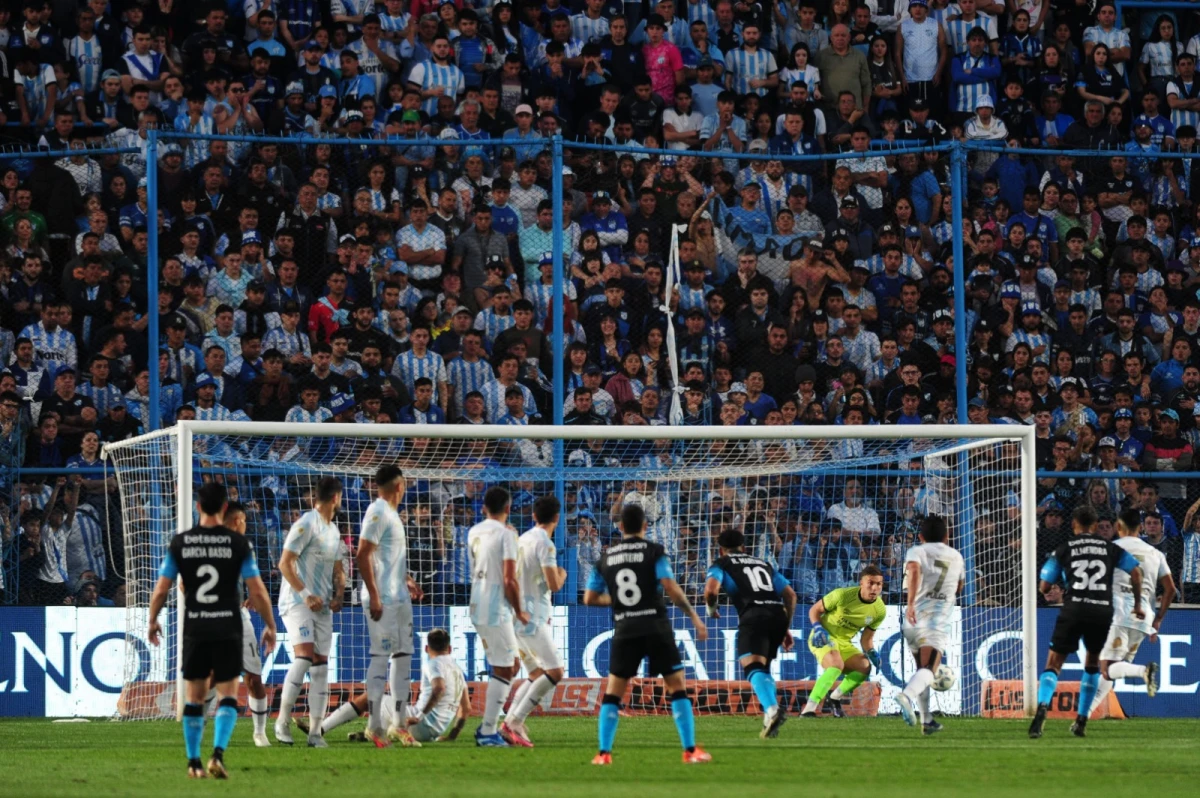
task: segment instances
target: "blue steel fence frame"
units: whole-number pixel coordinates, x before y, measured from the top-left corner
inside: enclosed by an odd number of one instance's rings
[[[787,158],[793,160],[831,161],[934,151],[950,156],[951,195],[961,199],[952,203],[952,247],[955,266],[952,270],[955,318],[961,321],[966,318],[965,253],[961,234],[968,177],[968,158],[972,153],[987,152],[1049,157],[1066,154],[1079,158],[1093,158],[1116,154],[1125,150],[1078,150],[1039,148],[1007,148],[998,143],[954,140],[933,145],[910,142],[874,142],[871,149],[863,153],[831,153]],[[552,198],[555,220],[562,218],[564,152],[568,150],[590,150],[639,156],[694,156],[699,158],[734,157],[742,161],[779,159],[776,154],[691,151],[570,141],[557,134],[547,141],[552,157]],[[149,134],[148,161],[157,163],[158,151],[166,142],[198,139],[256,144],[269,143],[300,147],[322,144],[332,146],[362,146],[363,139],[306,136],[284,137],[261,135],[213,135],[200,137],[171,130],[152,130]],[[967,360],[968,332],[964,323],[955,324],[957,414],[961,422],[967,418]],[[372,145],[385,147],[406,146],[505,146],[503,139],[463,140],[388,138],[372,139]],[[562,226],[556,222],[553,234],[554,277],[553,294],[557,298],[565,295],[564,243]],[[554,302],[551,342],[556,365],[563,363],[564,302]],[[552,424],[563,425],[564,380],[553,380]],[[160,429],[158,377],[150,379],[150,429]],[[1195,4],[1178,2],[1154,3],[1117,0],[1124,8],[1195,8]],[[158,206],[157,169],[147,169],[149,204]],[[574,557],[568,561],[569,581],[560,595],[573,596],[578,593]],[[155,225],[149,231],[149,260],[158,263],[159,231]],[[157,268],[148,272],[148,297],[157,297],[159,277]],[[565,519],[554,535],[559,552],[567,553]],[[151,314],[148,333],[152,342],[160,339],[158,314]],[[1159,158],[1197,159],[1200,153],[1163,152],[1154,154]],[[1171,479],[1200,479],[1200,472],[1172,473]],[[556,482],[556,495],[564,501],[565,481],[561,479]],[[555,448],[555,456],[561,462],[563,448],[560,441]],[[39,157],[64,156],[71,153],[37,153]],[[1039,472],[1038,477],[1052,476],[1052,472]]]

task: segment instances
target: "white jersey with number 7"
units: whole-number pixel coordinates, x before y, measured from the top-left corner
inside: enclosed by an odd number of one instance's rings
[[[914,562],[919,566],[920,582],[915,602],[915,610],[917,617],[917,626],[941,630],[948,627],[952,621],[956,595],[964,573],[964,560],[959,552],[945,544],[940,542],[919,544],[909,549],[904,563]]]

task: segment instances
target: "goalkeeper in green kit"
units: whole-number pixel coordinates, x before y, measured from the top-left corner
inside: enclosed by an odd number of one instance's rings
[[[829,695],[830,708],[836,717],[844,717],[841,702],[868,678],[872,666],[880,668],[879,654],[872,646],[875,632],[882,624],[886,615],[886,605],[880,597],[884,583],[882,572],[876,566],[867,566],[861,571],[859,585],[832,590],[809,608],[809,619],[812,627],[807,644],[822,670],[801,713],[801,717],[815,717],[822,702]],[[862,633],[859,649],[851,642],[860,629]],[[841,680],[833,694],[828,693],[840,676]]]

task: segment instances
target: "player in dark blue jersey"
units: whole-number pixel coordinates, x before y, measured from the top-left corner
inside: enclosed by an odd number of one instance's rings
[[[174,536],[161,565],[160,576],[150,601],[147,640],[159,646],[162,632],[158,617],[177,578],[183,588],[182,651],[179,674],[185,681],[185,705],[182,718],[189,778],[205,778],[206,770],[200,758],[204,721],[204,701],[211,680],[220,699],[214,720],[214,748],[206,772],[217,778],[228,778],[223,758],[238,716],[237,681],[243,666],[241,605],[243,580],[252,605],[265,622],[261,646],[273,651],[276,636],[272,606],[247,538],[224,527],[221,520],[227,508],[226,491],[222,484],[208,482],[197,490],[201,522],[190,531]]]
[[[607,549],[590,577],[585,589],[584,604],[591,606],[611,606],[613,610],[614,632],[610,647],[607,689],[600,708],[598,726],[599,750],[592,762],[597,765],[609,765],[618,722],[620,705],[630,678],[635,677],[643,660],[648,658],[650,674],[661,674],[670,696],[672,714],[683,748],[683,763],[688,764],[710,762],[712,757],[696,745],[692,703],[685,689],[684,669],[663,598],[664,594],[692,620],[698,642],[708,640],[707,628],[674,578],[670,562],[661,546],[645,539],[645,515],[640,505],[626,504],[621,513],[622,540]]]
[[[739,660],[764,712],[763,728],[760,737],[773,738],[786,720],[786,713],[778,707],[775,683],[769,671],[780,647],[789,652],[794,644],[790,630],[790,623],[794,613],[797,597],[789,582],[767,562],[743,551],[744,534],[736,529],[727,529],[718,536],[721,557],[708,569],[704,595],[709,617],[720,618],[717,607],[720,590],[724,590],[737,610],[739,620],[737,642],[737,652]]]
[[[1100,683],[1100,657],[1113,617],[1113,576],[1118,569],[1128,572],[1133,590],[1133,614],[1140,619],[1145,615],[1141,602],[1142,571],[1137,561],[1128,551],[1094,533],[1099,516],[1089,506],[1075,509],[1072,519],[1073,536],[1059,547],[1047,560],[1041,569],[1039,588],[1044,595],[1054,584],[1063,584],[1066,592],[1051,640],[1045,669],[1040,676],[1037,711],[1028,732],[1031,738],[1041,738],[1049,705],[1057,686],[1060,670],[1067,657],[1077,651],[1081,640],[1086,650],[1085,671],[1080,682],[1079,713],[1070,730],[1078,737],[1084,737],[1088,715]]]

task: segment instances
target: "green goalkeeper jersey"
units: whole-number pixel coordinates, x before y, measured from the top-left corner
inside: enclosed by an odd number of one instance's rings
[[[825,610],[821,617],[821,623],[832,641],[850,642],[859,631],[865,628],[876,630],[882,625],[886,614],[886,605],[881,597],[869,603],[864,603],[859,597],[859,586],[855,585],[830,591],[822,598]]]

